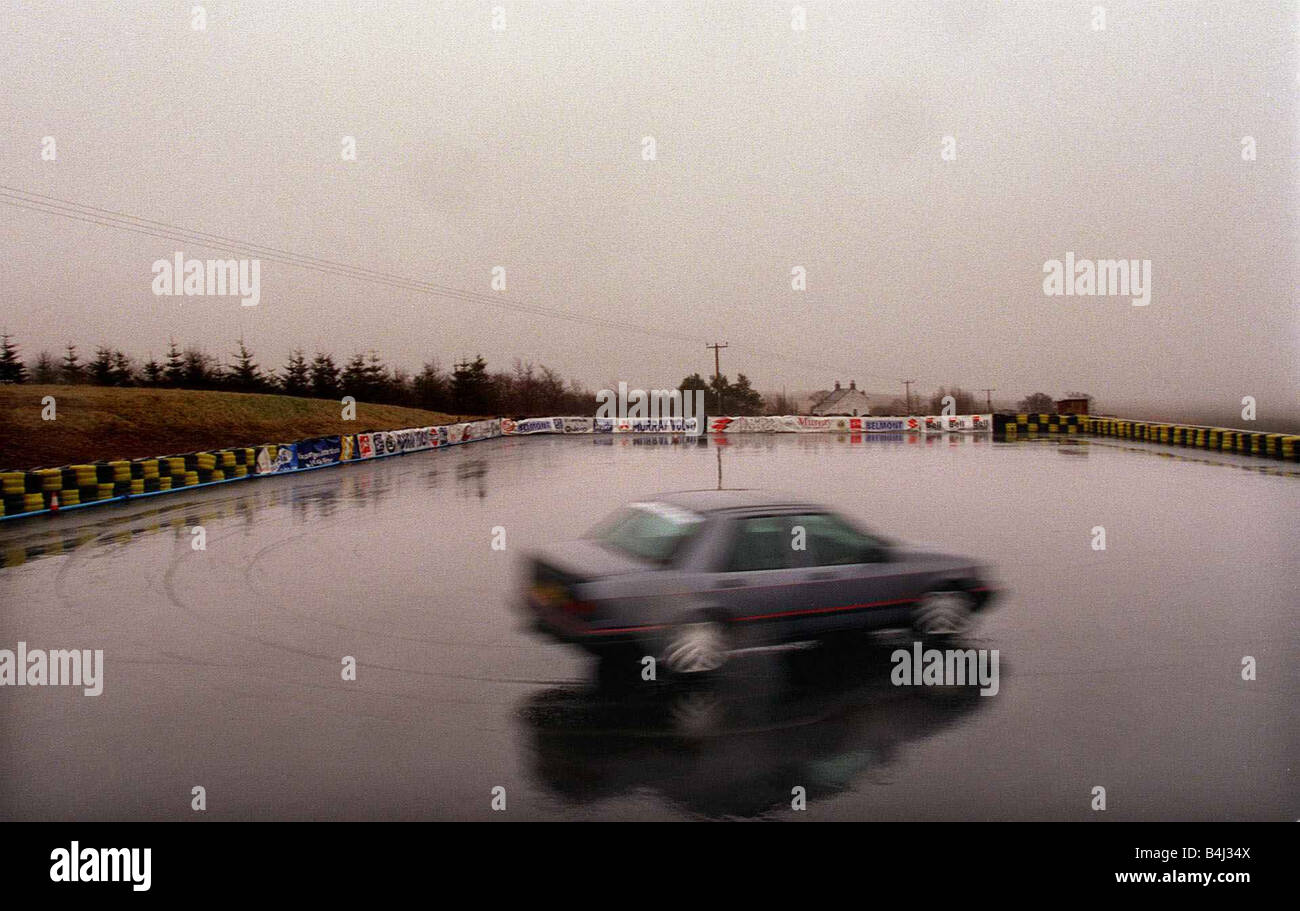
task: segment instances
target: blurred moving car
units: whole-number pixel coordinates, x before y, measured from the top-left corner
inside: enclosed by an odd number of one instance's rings
[[[968,631],[977,613],[987,606],[993,593],[977,564],[966,558],[897,545],[864,531],[828,508],[755,491],[711,490],[668,494],[624,507],[599,525],[584,540],[545,547],[527,554],[521,610],[535,629],[563,641],[579,644],[597,654],[653,655],[675,674],[717,670],[733,650],[825,638],[845,631],[911,628],[924,638],[957,637]]]

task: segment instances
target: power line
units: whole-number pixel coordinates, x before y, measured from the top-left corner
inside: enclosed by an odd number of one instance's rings
[[[902,380],[900,381],[905,385],[906,395],[907,411],[910,415],[912,413],[911,400],[911,393],[910,388],[912,384],[917,383],[915,379]]]
[[[71,201],[0,184],[0,203],[31,211],[161,239],[296,267],[323,274],[377,283],[388,287],[452,299],[461,302],[501,308],[531,315],[565,320],[599,328],[633,333],[680,342],[698,342],[699,337],[645,326],[639,323],[575,313],[520,301],[497,293],[475,292],[286,250],[209,232],[191,230],[165,222]],[[820,373],[827,368],[827,363],[810,361],[779,351],[758,346],[742,344],[738,347],[769,359],[781,361]],[[866,373],[882,380],[885,375]]]
[[[720,350],[730,346],[726,343],[720,343],[705,344],[706,349],[711,348],[715,354],[715,385],[718,395],[718,413],[723,414],[723,397],[722,386],[720,376]]]

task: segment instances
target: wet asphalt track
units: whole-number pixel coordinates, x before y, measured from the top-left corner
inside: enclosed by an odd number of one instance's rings
[[[1284,463],[1099,440],[995,444],[986,439],[939,438],[917,443],[814,435],[728,438],[725,445],[661,444],[662,438],[516,438],[0,525],[0,553],[30,555],[0,572],[0,648],[104,648],[105,692],[95,699],[68,688],[0,689],[0,819],[192,819],[191,787],[206,787],[209,819],[471,819],[755,817],[786,819],[1289,819],[1299,818],[1300,475]],[[1001,651],[999,695],[890,687],[887,645],[858,652],[812,649],[744,655],[716,685],[686,689],[597,687],[588,658],[520,631],[509,609],[517,553],[531,543],[574,537],[619,503],[660,490],[717,486],[720,471],[725,486],[776,488],[836,504],[888,535],[970,554],[992,564],[1006,595],[969,644]],[[204,524],[208,550],[193,552],[185,525]],[[358,681],[340,680],[341,656],[358,658]],[[1259,680],[1240,680],[1242,655],[1258,659]],[[808,811],[789,810],[792,787],[807,788]],[[1091,789],[1107,788],[1106,814],[1090,810]],[[1106,526],[1108,550],[1090,549],[1092,526]],[[507,552],[489,548],[495,525],[507,527]],[[496,785],[508,792],[504,815],[488,809]]]

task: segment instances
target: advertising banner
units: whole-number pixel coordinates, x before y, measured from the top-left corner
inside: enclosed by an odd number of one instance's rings
[[[403,452],[426,450],[431,448],[435,445],[431,440],[429,427],[410,428],[393,431],[391,435],[395,440],[398,451]]]
[[[357,458],[356,443],[356,439],[355,435],[349,434],[341,435],[340,442],[340,461],[352,460]]]
[[[669,417],[655,418],[614,419],[614,431],[618,433],[671,433],[694,432],[698,426],[698,418]]]
[[[508,435],[516,435],[540,433],[552,433],[563,432],[563,422],[567,419],[546,417],[516,420],[502,419],[500,425],[502,433]]]
[[[858,418],[849,418],[849,429],[853,431],[861,431],[871,433],[898,433],[907,429],[907,418],[901,417],[891,417],[881,418],[862,417]]]
[[[400,452],[397,441],[393,433],[384,431],[371,433],[371,438],[375,457],[394,455]]]
[[[262,447],[258,450],[255,463],[258,474],[268,474],[279,473],[296,470],[298,466],[296,444],[282,444],[275,446]]]
[[[375,455],[372,434],[368,433],[361,433],[356,436],[357,444],[357,457],[361,459],[367,459],[371,458]]]
[[[342,445],[340,436],[328,436],[298,441],[295,445],[297,460],[297,468],[311,468],[335,463],[340,461]]]
[[[587,434],[593,432],[594,422],[594,418],[584,417],[567,417],[555,419],[562,423],[561,429],[564,434]]]
[[[847,431],[849,427],[849,417],[792,416],[786,418],[788,425],[797,432],[824,432]]]

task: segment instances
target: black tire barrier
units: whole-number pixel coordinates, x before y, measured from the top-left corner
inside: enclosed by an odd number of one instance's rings
[[[1138,421],[1106,416],[1027,414],[998,413],[994,415],[994,437],[1009,440],[1040,434],[1084,433],[1096,436],[1107,436],[1175,446],[1188,447],[1291,461],[1300,461],[1300,435],[1251,432],[1236,429],[1146,421]]]

